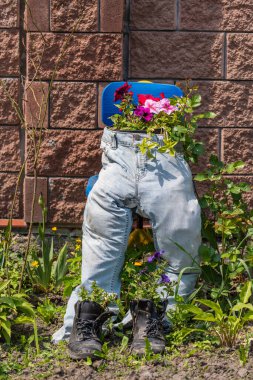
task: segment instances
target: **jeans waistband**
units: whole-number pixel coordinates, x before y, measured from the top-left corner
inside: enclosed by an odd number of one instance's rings
[[[107,128],[104,128],[102,139],[103,142],[108,143],[113,147],[116,147],[117,145],[130,146],[137,146],[143,139],[148,137],[148,134],[144,132],[128,132],[123,131],[111,130]],[[163,135],[159,134],[154,134],[156,135],[152,136],[152,140],[158,142],[162,145],[163,145]]]
[[[109,144],[112,149],[116,149],[118,145],[126,146],[131,147],[137,147],[139,143],[140,144],[143,139],[148,137],[148,134],[143,132],[135,132],[111,130],[105,126],[102,137],[102,141],[108,144]],[[155,134],[151,136],[151,137],[153,141],[157,142],[162,146],[164,145],[163,140],[164,136],[160,134]],[[181,142],[177,143],[175,147],[174,147],[177,153],[183,154],[183,148]]]

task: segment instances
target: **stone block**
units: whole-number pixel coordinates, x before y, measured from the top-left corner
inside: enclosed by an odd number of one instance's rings
[[[50,0],[27,0],[26,4],[25,19],[25,26],[26,30],[31,31],[46,32],[50,30]]]
[[[100,30],[103,32],[122,32],[123,28],[124,6],[124,0],[101,0],[100,3],[100,18],[101,16],[100,25]]]
[[[48,127],[48,114],[49,92],[49,87],[48,83],[42,82],[34,82],[29,86],[27,86],[27,89],[25,105],[25,111],[26,121],[28,124],[29,128],[34,128],[39,129]]]
[[[180,4],[180,29],[192,30],[233,31],[252,31],[253,29],[252,17],[253,7],[253,3],[246,0],[202,0],[183,0]]]
[[[83,218],[83,214],[85,203],[85,188],[87,183],[87,179],[67,178],[49,178],[49,202],[50,206],[49,211],[49,221],[52,223],[74,225],[81,225]]]
[[[41,78],[46,79],[50,78],[59,59],[58,67],[56,72],[55,79],[80,80],[120,80],[122,77],[122,37],[118,34],[77,34],[73,35],[67,34],[55,34],[49,33],[44,36],[46,43],[46,49],[45,49],[38,74]],[[44,42],[40,34],[33,33],[28,36],[28,74],[30,79],[34,73],[34,69],[31,63],[31,59],[35,61],[35,66],[38,66],[40,57],[43,50]]]
[[[249,81],[207,81],[197,81],[193,83],[199,85],[199,92],[202,96],[202,106],[197,111],[212,111],[216,113],[217,117],[204,123],[200,121],[200,125],[207,125],[221,127],[242,127],[253,126],[253,114],[251,105],[253,101],[253,83]]]
[[[42,195],[46,208],[47,206],[47,178],[37,178],[37,184],[35,201],[34,206],[33,222],[35,223],[42,222],[42,210],[39,204],[38,203],[40,195]],[[33,199],[34,189],[34,178],[30,177],[26,177],[24,183],[24,219],[28,224],[31,220],[31,216]]]
[[[19,32],[15,30],[0,30],[0,47],[1,45],[0,54],[0,76],[19,76]]]
[[[19,123],[19,119],[17,114],[11,102],[8,97],[8,95],[16,102],[18,102],[19,80],[17,79],[5,78],[7,79],[0,79],[0,124],[4,125],[7,124],[17,124]]]
[[[191,78],[222,78],[222,57],[223,35],[215,33],[192,33],[154,32],[132,32],[130,40],[130,66],[129,75],[133,78],[178,78],[182,79]]]
[[[130,28],[136,30],[140,29],[151,30],[161,30],[165,29],[168,30],[172,30],[176,29],[176,1],[172,0],[159,0],[161,1],[153,0],[132,0],[130,10]]]
[[[42,139],[40,158],[38,162],[38,172],[40,176],[53,176],[74,177],[88,177],[98,172],[101,166],[101,154],[100,147],[101,131],[93,131],[47,130]],[[32,157],[30,156],[27,163],[27,174],[32,176]],[[30,146],[28,141],[27,144]]]
[[[253,61],[253,34],[247,33],[239,33],[235,34],[228,34],[227,39],[227,78],[230,79],[253,80],[253,73],[252,69]]]
[[[97,99],[97,85],[92,83],[70,82],[54,82],[50,98],[50,126],[53,128],[88,129],[94,129],[97,125],[96,117]]]
[[[18,172],[21,168],[20,144],[19,127],[13,126],[0,126],[0,171]]]
[[[253,138],[253,128],[249,129],[248,128],[242,129],[229,129],[225,128],[223,131],[223,157],[224,161],[228,163],[234,161],[241,160],[245,162],[245,167],[237,173],[253,174],[253,158],[252,154]]]
[[[10,215],[12,204],[14,197],[16,186],[18,179],[18,173],[0,173],[0,181],[1,185],[0,200],[0,215],[1,219],[8,218]],[[14,205],[14,209],[13,218],[22,218],[22,204],[21,191],[21,187],[19,184],[16,200]]]
[[[190,165],[193,173],[196,174],[206,169],[209,163],[209,159],[211,155],[212,154],[219,155],[219,133],[217,128],[199,128],[196,133],[196,140],[203,142],[205,147],[205,151],[204,155],[199,158],[199,160],[198,164]]]
[[[66,1],[58,0],[51,0],[51,31],[72,31],[89,32],[98,30],[98,0],[85,0],[81,2],[78,0],[70,0]]]
[[[17,28],[19,25],[19,0],[1,0],[0,9],[1,18],[0,19],[0,27],[3,28]]]

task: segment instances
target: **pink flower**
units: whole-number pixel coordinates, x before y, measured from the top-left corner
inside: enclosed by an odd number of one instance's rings
[[[161,101],[160,99],[159,106],[159,112],[163,111],[164,112],[168,114],[168,115],[177,110],[177,107],[176,106],[172,106],[170,103],[169,99],[165,98],[164,97]]]
[[[160,101],[155,101],[151,99],[147,99],[144,104],[145,109],[146,108],[149,108],[150,112],[155,114],[159,113],[159,107],[160,109],[159,105]]]

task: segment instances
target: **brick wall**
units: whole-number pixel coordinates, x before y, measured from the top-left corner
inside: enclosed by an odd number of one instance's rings
[[[26,96],[26,116],[29,121],[37,117],[38,107],[34,99],[39,100],[48,89],[53,69],[64,45],[68,39],[63,58],[58,65],[49,101],[49,106],[44,125],[47,130],[43,139],[40,159],[38,163],[38,195],[43,192],[48,208],[48,222],[56,224],[80,225],[84,206],[84,189],[88,177],[100,170],[100,142],[101,130],[98,126],[98,111],[99,93],[105,82],[123,80],[123,37],[122,32],[124,7],[122,0],[93,0],[89,1],[67,0],[28,0],[25,10],[25,0],[2,0],[0,6],[0,41],[1,45],[0,58],[0,77],[4,79],[20,104],[23,96],[21,82],[25,78],[29,81],[35,76],[35,81]],[[18,172],[26,156],[27,159],[25,174],[22,179],[14,216],[29,221],[30,217],[33,182],[32,157],[26,155],[29,148],[29,142],[6,96],[0,95],[0,180],[1,184],[0,201],[0,219],[7,218],[16,183]],[[41,219],[40,208],[35,207],[35,222]],[[34,65],[42,58],[39,68],[35,73]],[[37,30],[43,31],[43,36]]]
[[[218,118],[201,126],[198,134],[206,144],[208,153],[215,152],[225,161],[243,159],[247,165],[236,178],[253,182],[253,162],[251,150],[253,139],[253,115],[251,101],[253,97],[253,29],[252,18],[253,6],[247,0],[125,0],[28,0],[28,7],[25,13],[25,0],[0,0],[0,78],[4,79],[9,91],[20,105],[24,96],[21,83],[25,79],[30,81],[36,73],[36,80],[31,89],[39,100],[48,88],[52,70],[66,40],[71,36],[63,60],[59,63],[49,102],[49,106],[44,125],[47,131],[43,140],[41,157],[38,166],[38,193],[43,193],[48,205],[48,222],[55,224],[80,225],[84,206],[84,187],[88,177],[100,169],[100,157],[99,142],[101,134],[101,124],[99,120],[99,106],[101,90],[107,82],[129,78],[133,80],[147,79],[172,83],[190,78],[199,85],[204,101],[204,108],[217,112]],[[19,126],[19,121],[8,99],[0,86],[0,219],[7,218],[19,170],[29,148],[24,130]],[[28,157],[15,208],[15,217],[29,220],[33,182],[31,157]],[[30,104],[26,109],[27,120],[38,111],[30,91],[26,96]],[[45,42],[46,46],[38,73],[34,71],[33,62],[38,62]],[[40,219],[40,210],[35,208],[35,221]],[[204,168],[208,154],[199,165]],[[79,19],[75,33],[70,34]],[[43,39],[38,29],[43,32]]]
[[[189,79],[198,84],[200,92],[203,97],[203,109],[215,111],[217,118],[202,125],[198,134],[207,146],[206,158],[201,160],[200,167],[205,165],[211,152],[217,153],[224,162],[243,159],[246,163],[245,167],[236,178],[253,184],[253,80],[253,25],[252,21],[253,3],[246,0],[141,0],[132,0],[128,3],[130,16],[129,57],[129,78],[136,80],[144,78],[156,81],[170,81],[174,82]],[[253,205],[253,194],[248,195]]]

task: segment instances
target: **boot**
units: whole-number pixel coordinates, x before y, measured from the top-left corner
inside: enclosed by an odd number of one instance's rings
[[[75,305],[75,316],[71,333],[68,346],[69,354],[72,359],[84,359],[88,357],[93,359],[97,357],[94,354],[95,351],[100,351],[102,345],[100,339],[103,323],[114,313],[107,311],[105,311],[98,303],[90,301],[78,301]]]
[[[132,315],[133,321],[133,339],[131,348],[132,352],[138,355],[144,355],[146,348],[146,338],[150,343],[153,353],[163,353],[165,349],[165,340],[162,321],[164,317],[167,304],[167,301],[162,301],[160,308],[156,307],[153,301],[145,299],[131,301],[130,306],[130,310]]]

